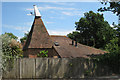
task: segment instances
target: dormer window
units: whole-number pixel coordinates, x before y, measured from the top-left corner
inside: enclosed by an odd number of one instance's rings
[[[58,42],[54,42],[55,46],[59,46],[59,43]]]

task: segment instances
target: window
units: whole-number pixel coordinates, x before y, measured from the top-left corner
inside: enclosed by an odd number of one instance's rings
[[[59,43],[58,42],[54,42],[55,46],[59,46]]]

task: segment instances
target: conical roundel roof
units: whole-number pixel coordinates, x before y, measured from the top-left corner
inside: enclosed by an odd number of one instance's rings
[[[52,41],[45,27],[41,18],[39,17],[35,17],[32,27],[27,39],[25,46],[24,45],[23,50],[30,48],[52,48]]]
[[[30,48],[52,48],[52,41],[47,31],[41,18],[40,12],[39,11],[36,5],[34,5],[34,13],[35,17],[31,30],[29,34],[26,42],[24,48],[23,46],[23,50]]]

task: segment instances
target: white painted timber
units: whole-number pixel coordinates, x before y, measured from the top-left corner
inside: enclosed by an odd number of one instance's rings
[[[34,12],[35,16],[40,17],[41,17],[41,15],[36,5],[32,5],[34,6]]]

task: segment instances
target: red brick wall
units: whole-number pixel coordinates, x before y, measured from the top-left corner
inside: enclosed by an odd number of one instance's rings
[[[37,58],[37,54],[35,55],[29,54],[28,57],[31,58]]]
[[[29,48],[31,49],[24,50],[23,53],[24,57],[35,58],[36,58],[38,53],[43,50],[48,51],[48,54],[47,52],[48,56],[48,57],[52,57],[56,56],[60,57],[56,50],[53,48],[39,49],[41,48]]]

